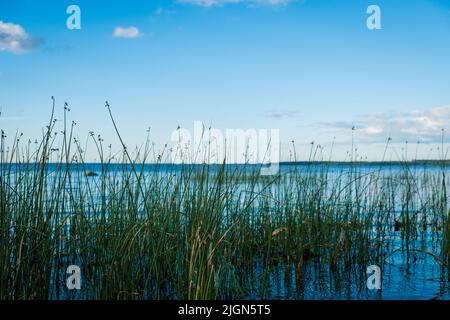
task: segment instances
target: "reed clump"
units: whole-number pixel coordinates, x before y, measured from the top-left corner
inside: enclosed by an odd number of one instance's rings
[[[337,171],[326,165],[317,166],[313,158],[307,166],[287,166],[276,176],[260,177],[258,165],[179,165],[163,163],[161,155],[154,155],[149,140],[133,159],[118,136],[123,148],[119,156],[106,155],[101,137],[91,136],[91,142],[97,149],[101,163],[94,165],[84,162],[85,151],[74,137],[75,124],[66,123],[67,105],[64,110],[64,130],[58,135],[53,114],[41,139],[35,143],[23,141],[18,135],[10,147],[5,146],[6,137],[3,131],[1,140],[0,225],[0,299],[211,299],[274,298],[282,290],[285,297],[301,298],[306,288],[321,284],[312,274],[332,274],[336,282],[351,272],[364,291],[365,267],[371,263],[383,266],[393,251],[417,249],[415,242],[426,234],[436,246],[428,249],[447,264],[450,251],[450,230],[446,191],[447,177],[439,171],[421,170],[404,162],[400,171],[355,166]],[[81,266],[82,290],[66,289],[66,270],[69,265]]]

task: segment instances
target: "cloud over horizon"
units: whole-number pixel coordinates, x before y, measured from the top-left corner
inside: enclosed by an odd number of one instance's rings
[[[252,5],[268,5],[273,6],[286,5],[291,2],[298,1],[296,0],[176,0],[180,3],[190,4],[200,6],[207,7],[218,6],[222,6],[228,4],[233,4],[244,3]]]
[[[43,40],[39,38],[30,36],[21,25],[17,24],[4,22],[0,20],[0,51],[7,51],[16,54],[25,53],[30,51],[40,46],[43,42]]]
[[[297,116],[298,112],[296,111],[269,111],[264,114],[264,117],[269,118],[275,119],[288,118],[292,118]]]
[[[365,142],[380,142],[385,141],[388,137],[392,138],[394,142],[402,142],[419,140],[425,142],[440,142],[442,138],[442,128],[446,131],[450,130],[450,106],[439,107],[423,110],[416,110],[405,112],[393,112],[359,116],[355,121],[344,121],[322,122],[319,125],[330,130],[350,129],[354,126],[357,133]]]
[[[131,39],[140,37],[142,34],[139,30],[139,29],[133,26],[128,27],[124,27],[118,26],[114,29],[113,33],[113,37],[116,38],[127,38]]]

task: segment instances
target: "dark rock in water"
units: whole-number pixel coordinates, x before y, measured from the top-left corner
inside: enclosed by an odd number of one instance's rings
[[[394,226],[394,230],[396,231],[400,231],[401,227],[402,229],[402,224],[397,220],[395,220]]]
[[[98,176],[98,174],[94,172],[90,171],[86,171],[88,172],[85,172],[85,176],[88,177],[93,177]]]

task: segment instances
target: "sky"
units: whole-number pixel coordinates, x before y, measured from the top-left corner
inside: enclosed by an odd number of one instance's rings
[[[90,131],[101,134],[107,143],[120,146],[104,104],[107,99],[126,145],[143,145],[149,126],[152,141],[161,148],[171,141],[171,135],[179,126],[193,131],[195,120],[218,129],[280,129],[282,160],[291,160],[294,145],[297,160],[308,159],[312,143],[322,146],[325,154],[332,152],[333,160],[345,160],[353,145],[361,158],[380,161],[387,141],[391,137],[387,161],[404,157],[437,158],[444,128],[444,141],[450,142],[450,61],[450,0],[352,0],[130,0],[126,1],[86,0],[57,1],[1,0],[0,6],[0,127],[10,139],[18,132],[31,139],[39,138],[50,117],[53,95],[56,100],[57,118],[62,119],[64,102],[70,106],[69,118],[77,123],[76,132],[80,139],[85,139]],[[70,15],[66,11],[71,4],[80,7],[81,29],[68,30],[66,22]],[[381,29],[369,29],[367,7],[377,5],[380,9]],[[86,160],[98,161],[93,151]]]

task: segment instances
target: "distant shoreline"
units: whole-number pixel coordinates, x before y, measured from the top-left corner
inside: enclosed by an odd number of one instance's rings
[[[383,166],[399,165],[430,166],[450,166],[450,160],[411,160],[407,161],[336,161],[283,161],[279,163],[280,166],[307,165],[347,165],[370,166],[378,165]],[[100,163],[102,162],[87,162],[81,163],[71,162],[70,165],[87,165],[85,166],[94,165],[131,165],[130,163],[118,162]],[[159,163],[145,163],[144,165],[157,166],[155,165],[173,166],[192,165],[196,166],[205,165],[205,163],[182,163],[184,164],[177,163],[161,162]],[[239,163],[226,163],[227,166],[268,166],[268,164],[256,163],[249,164]],[[38,164],[42,164],[39,162],[34,162],[20,163],[14,162],[12,163],[3,163],[3,165],[15,165],[19,164],[23,165]],[[65,162],[48,162],[47,165],[58,165],[65,164]],[[210,166],[221,166],[221,163],[211,163]],[[141,166],[143,162],[136,162],[135,166]]]

